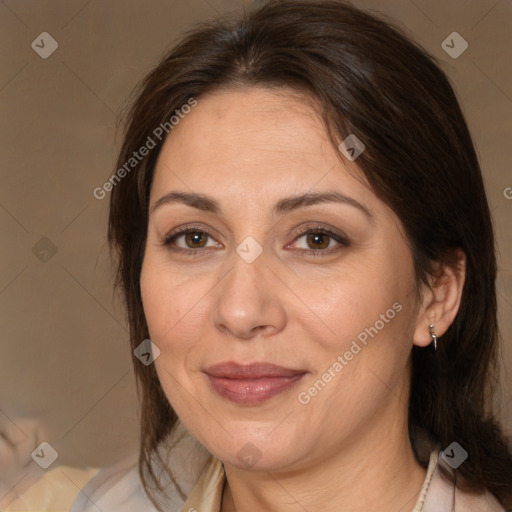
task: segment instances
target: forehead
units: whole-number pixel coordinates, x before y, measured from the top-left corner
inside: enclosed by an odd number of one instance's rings
[[[197,98],[197,104],[171,131],[162,148],[155,170],[152,186],[151,203],[157,200],[156,195],[175,188],[197,192],[215,193],[235,201],[239,199],[241,188],[245,198],[257,196],[257,202],[276,199],[284,193],[300,193],[320,189],[324,190],[337,189],[341,192],[359,196],[363,202],[372,193],[354,162],[344,161],[330,140],[320,115],[320,108],[314,101],[294,91],[279,89],[246,88],[248,89],[222,90]]]

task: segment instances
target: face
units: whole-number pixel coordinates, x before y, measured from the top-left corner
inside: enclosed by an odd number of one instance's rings
[[[304,467],[346,449],[364,437],[379,442],[406,412],[406,388],[414,328],[417,323],[416,287],[411,253],[396,215],[366,187],[354,162],[344,160],[332,145],[312,103],[292,94],[260,89],[242,89],[216,92],[198,99],[197,106],[174,128],[163,147],[156,166],[150,194],[148,233],[141,277],[142,298],[151,339],[161,352],[155,363],[159,379],[171,405],[187,428],[209,451],[227,464],[270,470]]]

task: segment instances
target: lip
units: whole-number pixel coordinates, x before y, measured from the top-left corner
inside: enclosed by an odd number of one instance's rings
[[[219,395],[236,403],[248,405],[254,405],[259,404],[289,389],[297,382],[303,378],[308,370],[287,368],[265,362],[259,362],[243,365],[232,362],[225,362],[208,367],[204,372],[208,377],[213,388]]]

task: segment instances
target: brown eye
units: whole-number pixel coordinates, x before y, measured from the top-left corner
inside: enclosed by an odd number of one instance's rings
[[[194,248],[200,248],[205,246],[207,241],[208,234],[198,231],[192,231],[185,234],[185,238],[184,239],[187,247]]]
[[[331,237],[323,233],[311,233],[313,234],[308,234],[306,239],[309,247],[314,250],[317,249],[324,249],[328,247],[330,242]]]
[[[202,253],[202,249],[207,250],[213,248],[217,245],[215,241],[209,233],[201,229],[190,227],[171,234],[163,241],[163,245],[170,250],[176,251],[189,252],[193,254],[197,251]]]
[[[316,227],[304,230],[293,242],[293,246],[301,252],[304,256],[308,255],[317,256],[330,254],[350,245],[348,239],[341,235],[329,230],[324,227]]]

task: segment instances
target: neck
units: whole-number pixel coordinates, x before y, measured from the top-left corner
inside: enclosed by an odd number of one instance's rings
[[[412,509],[419,495],[426,473],[416,460],[410,443],[407,424],[407,403],[393,396],[380,413],[379,419],[354,433],[353,438],[344,441],[343,446],[333,451],[331,456],[296,472],[276,473],[243,470],[229,465],[225,466],[227,479],[223,494],[221,512],[250,512],[262,510],[269,512],[296,512],[300,510],[331,512],[349,511],[354,512],[395,512],[399,510],[406,512]]]

